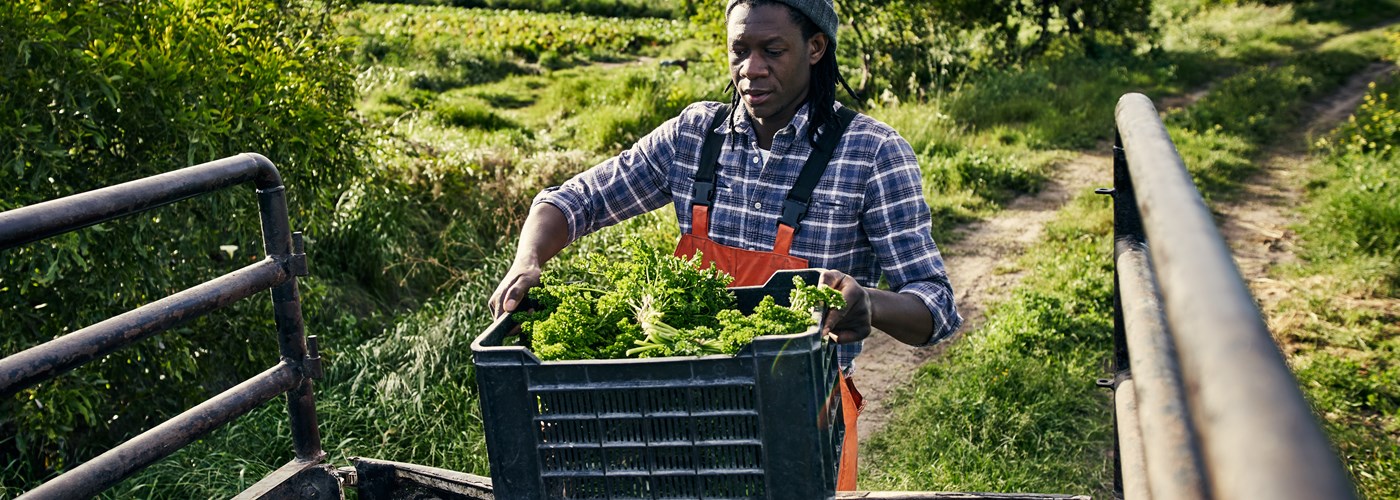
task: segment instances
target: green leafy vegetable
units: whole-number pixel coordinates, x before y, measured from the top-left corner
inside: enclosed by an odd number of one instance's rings
[[[726,287],[733,279],[718,269],[699,269],[699,256],[687,259],[644,249],[638,242],[624,244],[632,259],[612,262],[601,255],[587,261],[584,275],[599,277],[599,284],[567,283],[546,272],[541,285],[529,291],[536,304],[534,311],[514,313],[529,337],[536,355],[545,360],[604,359],[631,357],[699,356],[715,354],[735,354],[757,336],[799,333],[816,324],[811,311],[815,308],[839,308],[845,306],[840,292],[825,286],[807,285],[796,276],[788,307],[778,306],[772,297],[766,297],[748,316],[735,309],[735,295]]]

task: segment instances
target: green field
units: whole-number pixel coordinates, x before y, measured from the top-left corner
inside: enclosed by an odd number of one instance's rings
[[[489,323],[485,300],[509,265],[520,223],[534,194],[616,153],[693,101],[726,99],[716,8],[681,2],[509,0],[354,5],[224,0],[201,6],[150,0],[115,5],[24,0],[0,7],[0,52],[24,56],[0,58],[1,114],[15,119],[0,121],[0,210],[241,152],[261,149],[285,170],[298,225],[308,233],[312,276],[302,281],[308,332],[320,336],[327,374],[316,386],[323,444],[336,465],[356,455],[488,473],[469,343]],[[866,21],[842,28],[841,67],[861,91],[861,109],[898,129],[918,154],[940,246],[957,249],[956,228],[994,216],[1016,197],[1037,192],[1064,162],[1111,141],[1113,106],[1125,92],[1143,92],[1157,100],[1202,95],[1163,114],[1174,140],[1209,204],[1233,201],[1257,163],[1306,122],[1311,105],[1375,62],[1400,57],[1400,30],[1373,24],[1400,15],[1400,2],[1114,0],[1150,15],[1150,26],[1122,18],[1092,37],[1055,28],[1033,37],[997,38],[1002,25],[1035,26],[1030,17],[984,22],[992,13],[966,5],[965,17],[949,16],[943,3],[905,1],[854,5]],[[1112,350],[1111,217],[1108,203],[1084,190],[1055,219],[1028,253],[1006,259],[1028,277],[988,307],[987,320],[914,376],[886,433],[871,436],[864,453],[861,489],[1111,494],[1111,408],[1106,394],[1093,386]],[[1274,270],[1270,278],[1290,287],[1289,297],[1264,313],[1363,496],[1400,497],[1400,263],[1400,173],[1392,146],[1400,142],[1400,86],[1381,81],[1340,129],[1315,138],[1305,173],[1298,264]],[[258,301],[189,324],[0,403],[0,497],[11,497],[272,363],[276,342],[247,331],[269,331],[268,306]],[[9,354],[235,268],[258,252],[255,218],[211,231],[209,224],[252,214],[249,197],[230,195],[156,211],[124,226],[113,223],[0,255],[0,354]],[[231,497],[292,457],[284,405],[271,403],[111,489],[108,498]],[[667,208],[583,238],[554,263],[566,267],[635,238],[662,250],[675,243],[674,217]],[[231,242],[244,250],[226,261],[209,250]],[[224,71],[187,70],[190,60]]]

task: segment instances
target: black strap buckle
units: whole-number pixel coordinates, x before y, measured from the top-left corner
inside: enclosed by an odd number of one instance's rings
[[[784,200],[782,213],[779,222],[794,228],[798,228],[801,221],[804,218],[808,208],[808,203],[803,202],[791,199]]]
[[[692,199],[695,204],[711,205],[714,200],[714,195],[715,189],[714,182],[696,181],[693,186]]]

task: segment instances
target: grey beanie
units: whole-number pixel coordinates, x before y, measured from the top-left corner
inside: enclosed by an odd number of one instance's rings
[[[772,0],[778,3],[785,4],[807,16],[822,32],[826,34],[834,45],[837,39],[836,34],[838,26],[838,21],[834,6],[833,0]],[[730,11],[740,0],[729,0],[725,13],[727,19]]]

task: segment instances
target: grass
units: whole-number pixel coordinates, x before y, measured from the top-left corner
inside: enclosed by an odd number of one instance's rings
[[[339,24],[342,34],[358,42],[354,58],[361,67],[381,65],[387,70],[404,73],[403,79],[413,88],[437,92],[496,81],[512,75],[533,74],[592,62],[629,60],[641,56],[661,56],[667,48],[694,35],[686,22],[653,18],[625,19],[511,10],[467,9],[452,7],[367,4],[345,16]]]
[[[1111,463],[1105,453],[1111,446],[1108,395],[1093,384],[1101,374],[1101,361],[1112,350],[1111,221],[1104,200],[1082,193],[1047,229],[1046,239],[1018,262],[1029,278],[988,313],[988,323],[953,346],[941,360],[920,369],[910,386],[891,403],[899,410],[884,432],[872,436],[863,452],[861,488],[875,490],[982,491],[1092,494],[1098,498],[1111,495]]]
[[[943,361],[923,368],[893,406],[901,408],[886,431],[871,438],[861,488],[1086,493],[1110,497],[1107,456],[1109,407],[1089,383],[1110,351],[1108,231],[1104,204],[1082,198],[1061,213],[1049,235],[1018,265],[1029,270],[1027,280],[990,309],[988,323],[951,348]],[[1394,159],[1334,161],[1314,187],[1311,222],[1299,232],[1319,234],[1304,253],[1317,261],[1301,270],[1282,317],[1299,325],[1272,324],[1281,335],[1306,339],[1289,360],[1363,494],[1377,499],[1397,496],[1396,347],[1395,255],[1396,249]],[[1207,199],[1230,198],[1264,152],[1303,124],[1306,103],[1328,93],[1383,54],[1383,33],[1375,30],[1330,38],[1343,28],[1307,23],[1286,7],[1235,5],[1194,13],[1168,41],[1158,69],[1109,80],[1159,89],[1186,89],[1210,80],[1202,75],[1224,75],[1203,100],[1167,116],[1170,133]],[[950,98],[969,100],[951,113],[959,123],[972,116],[1008,129],[1007,135],[1039,147],[1081,143],[1073,124],[1047,135],[1062,105],[1055,94],[1090,95],[1093,90],[1069,88],[1077,82],[1057,79],[1049,68],[1005,78]],[[1267,39],[1234,40],[1234,52],[1209,46],[1226,44],[1201,33],[1252,33]],[[935,150],[958,151],[959,138],[927,141]],[[1047,105],[1002,104],[1023,91]],[[1086,78],[1090,87],[1103,78]]]
[[[1400,264],[1394,259],[1400,246],[1400,165],[1390,151],[1399,144],[1400,107],[1388,97],[1400,89],[1400,81],[1374,86],[1352,118],[1322,142],[1309,178],[1303,222],[1297,227],[1302,263],[1277,271],[1286,298],[1269,307],[1270,326],[1287,353],[1300,382],[1337,447],[1360,490],[1370,498],[1394,498],[1400,496],[1400,384],[1400,276]],[[1393,38],[1395,53],[1400,54],[1400,38]]]

